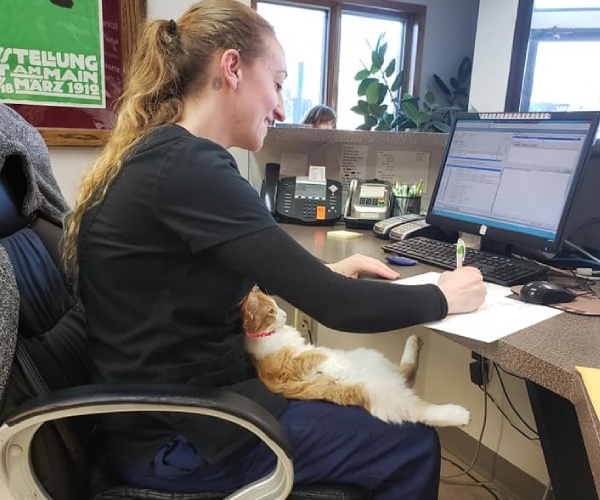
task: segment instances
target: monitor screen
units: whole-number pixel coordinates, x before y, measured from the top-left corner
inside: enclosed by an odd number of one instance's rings
[[[427,218],[428,223],[477,235],[497,242],[520,245],[547,252],[556,252],[561,243],[561,236],[598,126],[599,112],[565,112],[558,113],[461,113],[456,116],[451,129],[439,174],[432,195]]]

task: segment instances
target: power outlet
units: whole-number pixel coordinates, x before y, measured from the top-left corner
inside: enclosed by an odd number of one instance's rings
[[[298,309],[295,309],[294,318],[294,326],[301,334],[306,336],[310,336],[311,332],[311,323],[312,321],[311,317],[304,313]]]
[[[490,376],[490,360],[473,351],[471,356],[474,361],[471,362],[469,367],[471,382],[481,387],[489,382]]]

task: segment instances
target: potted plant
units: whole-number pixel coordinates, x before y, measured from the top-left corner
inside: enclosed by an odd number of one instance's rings
[[[356,128],[360,130],[374,130],[391,131],[414,130],[426,132],[449,132],[454,111],[466,110],[471,71],[471,60],[466,56],[461,63],[457,77],[451,77],[449,88],[438,75],[434,74],[433,79],[447,100],[447,105],[437,104],[435,93],[428,88],[423,100],[406,92],[401,93],[401,86],[404,79],[404,70],[397,68],[396,59],[392,58],[386,66],[387,43],[383,42],[384,32],[378,38],[374,48],[369,44],[371,51],[371,65],[362,64],[364,68],[355,75],[355,80],[359,82],[357,91],[359,98],[357,105],[350,109],[363,117],[365,122]]]

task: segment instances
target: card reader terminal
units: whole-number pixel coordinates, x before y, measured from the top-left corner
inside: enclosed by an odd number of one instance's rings
[[[396,216],[388,218],[384,220],[376,222],[373,227],[374,234],[381,238],[388,239],[390,234],[390,232],[393,228],[403,224],[423,219],[426,217],[424,215],[416,214],[406,214],[404,215]]]

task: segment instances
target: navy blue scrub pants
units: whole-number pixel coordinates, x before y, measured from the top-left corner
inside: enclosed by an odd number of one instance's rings
[[[437,433],[433,428],[417,424],[391,425],[373,417],[364,409],[357,407],[345,407],[322,401],[292,401],[279,420],[288,433],[292,447],[295,481],[302,484],[319,482],[352,484],[374,492],[374,500],[437,500],[440,465],[440,447]],[[178,436],[159,451],[154,459],[152,472],[130,469],[120,471],[128,483],[144,487],[181,492],[208,491],[232,491],[269,473],[275,465],[275,456],[264,443],[216,464],[207,463],[183,436]]]

